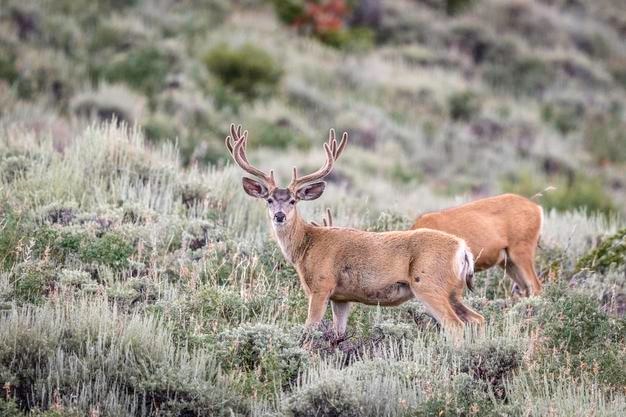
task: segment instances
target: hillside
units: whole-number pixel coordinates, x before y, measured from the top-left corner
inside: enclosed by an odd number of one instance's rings
[[[121,0],[0,1],[0,386],[0,416],[253,416],[620,416],[626,414],[626,5],[623,1],[497,0],[351,1],[334,13],[326,9],[302,17],[301,1]],[[419,213],[506,191],[532,196],[554,185],[537,200],[547,210],[537,265],[546,290],[539,298],[512,300],[509,279],[496,268],[476,275],[476,291],[465,297],[489,322],[482,331],[468,330],[461,341],[448,338],[416,301],[392,308],[355,306],[348,325],[348,337],[337,341],[327,323],[313,332],[304,330],[307,304],[296,274],[272,239],[264,205],[246,196],[240,186],[241,171],[230,164],[223,140],[232,121],[250,130],[250,158],[286,182],[294,165],[305,171],[323,162],[322,144],[330,127],[350,133],[350,142],[319,201],[299,204],[305,219],[319,221],[328,206],[338,225],[378,231],[405,229]]]

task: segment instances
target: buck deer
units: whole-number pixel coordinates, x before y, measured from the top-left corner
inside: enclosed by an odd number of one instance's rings
[[[461,298],[465,283],[470,287],[473,274],[473,256],[463,240],[447,233],[426,229],[377,233],[337,227],[320,227],[304,222],[297,209],[297,202],[315,200],[321,196],[327,183],[321,181],[332,171],[334,163],[342,153],[347,142],[347,133],[343,134],[341,141],[337,143],[334,131],[330,130],[328,142],[324,144],[326,160],[323,166],[311,174],[300,176],[294,167],[292,181],[287,188],[277,187],[272,169],[267,174],[249,163],[246,153],[248,134],[231,124],[230,135],[226,139],[226,145],[236,164],[255,178],[242,177],[244,191],[250,196],[265,200],[275,237],[286,259],[294,265],[309,302],[306,326],[317,325],[322,319],[329,301],[332,305],[334,331],[339,335],[345,334],[351,302],[373,305],[395,306],[416,297],[444,328],[455,328],[467,323],[483,324],[484,318],[463,303]]]
[[[537,276],[534,266],[534,259],[543,221],[543,212],[541,207],[525,197],[513,194],[505,194],[482,199],[456,207],[421,215],[416,220],[411,229],[426,228],[443,231],[465,239],[475,258],[475,271],[481,271],[497,265],[502,267],[514,282],[513,293],[529,296],[540,293],[542,286]]]

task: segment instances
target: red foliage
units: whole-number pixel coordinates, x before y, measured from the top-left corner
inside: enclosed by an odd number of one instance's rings
[[[298,18],[293,23],[294,26],[301,27],[310,25],[314,33],[321,34],[333,31],[338,31],[343,28],[349,12],[348,6],[346,0],[307,0],[305,5],[304,14]]]

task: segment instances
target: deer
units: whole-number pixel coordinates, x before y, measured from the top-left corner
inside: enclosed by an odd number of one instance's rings
[[[484,317],[463,303],[462,298],[465,285],[471,289],[473,273],[473,256],[467,245],[462,239],[444,232],[426,229],[385,232],[373,232],[341,227],[319,227],[304,221],[297,208],[298,202],[315,200],[322,195],[326,187],[325,179],[331,172],[335,163],[347,145],[347,133],[343,133],[341,141],[337,142],[334,129],[330,129],[328,141],[323,144],[326,160],[320,169],[301,177],[294,166],[291,181],[287,187],[277,186],[273,170],[265,172],[250,163],[246,152],[248,133],[233,124],[225,141],[226,146],[235,163],[249,176],[242,177],[243,190],[251,197],[265,201],[274,237],[287,261],[295,267],[301,286],[308,298],[308,310],[305,325],[309,329],[321,323],[329,302],[332,309],[333,327],[337,337],[345,334],[352,303],[383,306],[396,306],[414,298],[420,301],[445,331],[461,328],[465,325],[483,325]]]
[[[464,239],[470,247],[475,260],[475,272],[482,271],[497,265],[504,269],[506,273],[513,281],[512,295],[517,296],[528,296],[541,294],[542,286],[535,269],[534,260],[543,224],[543,211],[541,206],[522,196],[510,193],[481,199],[455,207],[423,214],[417,217],[411,229],[427,228],[446,232]]]

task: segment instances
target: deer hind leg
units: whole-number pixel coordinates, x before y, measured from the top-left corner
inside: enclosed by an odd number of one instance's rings
[[[534,266],[535,247],[521,246],[512,247],[507,250],[509,257],[506,267],[506,271],[516,284],[513,288],[514,293],[517,287],[518,291],[525,296],[536,295],[541,293],[542,285],[537,276]]]
[[[345,335],[351,304],[350,302],[341,302],[331,301],[331,304],[333,316],[333,326],[335,330],[337,337]]]
[[[542,285],[537,275],[534,264],[535,254],[536,248],[533,246],[529,246],[524,248],[516,248],[510,251],[510,256],[513,261],[522,272],[524,276],[530,291],[530,295],[538,295],[542,289]]]
[[[455,312],[465,324],[476,324],[480,326],[484,325],[484,317],[480,314],[463,303],[459,294],[456,293],[451,295],[450,300],[451,305]]]
[[[446,330],[455,329],[462,327],[464,323],[455,311],[450,302],[449,296],[438,292],[426,291],[417,284],[411,285],[411,289],[416,299],[420,301],[425,306],[427,310]]]

